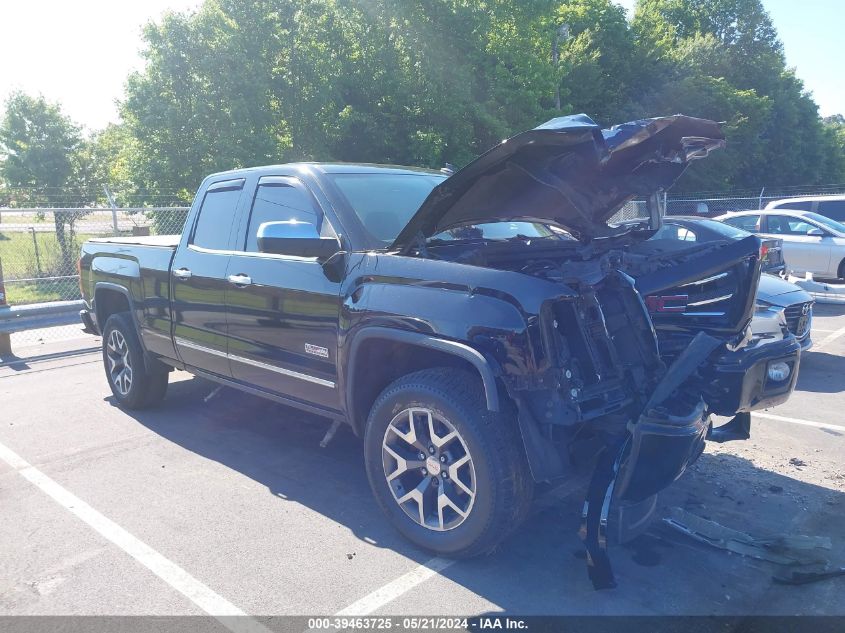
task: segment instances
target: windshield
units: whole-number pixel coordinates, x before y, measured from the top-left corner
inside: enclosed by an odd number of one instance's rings
[[[366,230],[375,240],[383,242],[387,245],[392,243],[432,190],[446,178],[442,175],[423,173],[384,173],[369,173],[329,174],[329,176],[360,220]]]
[[[829,218],[815,213],[806,213],[804,216],[840,234],[841,235],[845,235],[845,225]]]
[[[696,223],[704,227],[725,237],[733,239],[744,239],[752,234],[740,228],[723,223],[715,220],[705,219],[697,219]]]
[[[453,240],[475,239],[504,240],[520,237],[530,238],[563,237],[560,233],[549,226],[543,224],[523,221],[513,221],[511,222],[503,222],[485,223],[461,226],[435,234],[431,239],[444,241]]]

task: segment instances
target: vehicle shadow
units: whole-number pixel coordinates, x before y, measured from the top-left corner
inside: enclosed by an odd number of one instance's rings
[[[823,317],[836,317],[845,315],[845,302],[841,303],[822,303],[816,302],[813,306],[813,315]]]
[[[802,352],[796,391],[823,393],[839,393],[845,391],[845,356],[821,351],[811,350]]]
[[[647,534],[628,545],[610,548],[618,586],[613,590],[594,591],[588,580],[579,536],[581,497],[575,493],[557,504],[539,504],[532,516],[489,557],[457,562],[413,590],[413,604],[439,605],[426,615],[461,615],[494,612],[527,615],[805,614],[845,614],[845,604],[841,600],[841,579],[797,587],[772,584],[772,565],[702,545],[662,527],[659,519]],[[130,413],[140,423],[173,443],[243,474],[264,485],[274,497],[297,502],[350,530],[367,545],[390,549],[422,564],[433,556],[410,545],[391,528],[373,500],[364,470],[362,444],[344,427],[325,450],[318,445],[330,423],[323,419],[226,388],[204,402],[216,386],[197,377],[172,384],[164,408]],[[662,495],[658,515],[673,505],[759,537],[771,534],[810,534],[832,537],[831,561],[838,566],[845,563],[845,493],[768,471],[741,457],[710,446],[694,467]],[[404,613],[401,598],[381,611],[387,613]],[[458,592],[461,600],[442,601],[442,591]],[[362,596],[378,587],[362,586]]]

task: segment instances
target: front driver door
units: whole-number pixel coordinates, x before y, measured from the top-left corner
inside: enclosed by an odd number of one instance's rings
[[[327,278],[320,263],[313,258],[258,253],[257,229],[263,222],[295,220],[314,223],[325,237],[335,235],[316,200],[304,184],[296,178],[280,176],[264,176],[259,181],[254,198],[247,207],[236,247],[228,266],[227,312],[230,364],[233,377],[252,386],[307,403],[316,403],[327,409],[340,410],[336,368],[340,285]]]

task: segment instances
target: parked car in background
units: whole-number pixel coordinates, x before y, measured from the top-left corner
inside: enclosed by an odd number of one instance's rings
[[[793,283],[788,282],[773,274],[762,274],[759,283],[755,311],[751,325],[753,345],[765,345],[781,340],[790,333],[798,339],[804,351],[812,346],[811,331],[814,302],[810,294]],[[751,235],[746,231],[708,218],[666,217],[662,226],[649,240],[656,243],[662,240],[688,242],[706,242],[743,239]],[[780,239],[766,239],[760,249],[767,252],[761,257],[764,271],[769,273],[782,271],[784,266],[780,251]],[[624,223],[629,225],[646,224],[638,221]]]
[[[829,218],[812,212],[782,209],[765,209],[761,210],[734,212],[720,216],[716,219],[730,225],[753,233],[765,238],[780,238],[783,242],[783,256],[787,270],[800,274],[808,272],[823,278],[845,278],[845,225]]]
[[[769,202],[766,206],[766,210],[781,209],[807,211],[819,214],[839,222],[845,222],[845,195],[834,195],[832,196],[809,196],[789,198],[782,199]]]
[[[708,218],[680,216],[665,217],[663,225],[652,239],[668,239],[689,242],[707,242],[727,239],[734,240],[744,239],[752,234],[748,231]],[[761,254],[762,271],[766,273],[775,274],[783,272],[785,268],[782,251],[782,240],[778,238],[763,239]]]
[[[759,283],[755,309],[751,327],[753,335],[752,342],[758,345],[768,344],[782,339],[786,334],[784,328],[794,335],[800,343],[803,351],[812,348],[811,332],[814,300],[810,294],[796,285],[774,275],[762,274]]]

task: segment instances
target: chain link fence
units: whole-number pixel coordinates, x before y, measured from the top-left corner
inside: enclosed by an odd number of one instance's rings
[[[10,306],[81,299],[77,267],[77,261],[82,243],[89,238],[98,237],[159,235],[181,233],[188,207],[125,208],[113,209],[68,207],[36,208],[0,208],[0,258],[3,268],[6,301]],[[80,335],[80,326],[67,326],[13,334],[13,344],[26,345],[67,338]]]
[[[686,215],[706,217],[715,217],[729,212],[738,211],[763,209],[770,202],[787,198],[808,196],[839,195],[845,194],[845,185],[827,185],[829,186],[765,188],[758,191],[710,192],[697,193],[677,196],[669,195],[666,201],[666,215]]]

